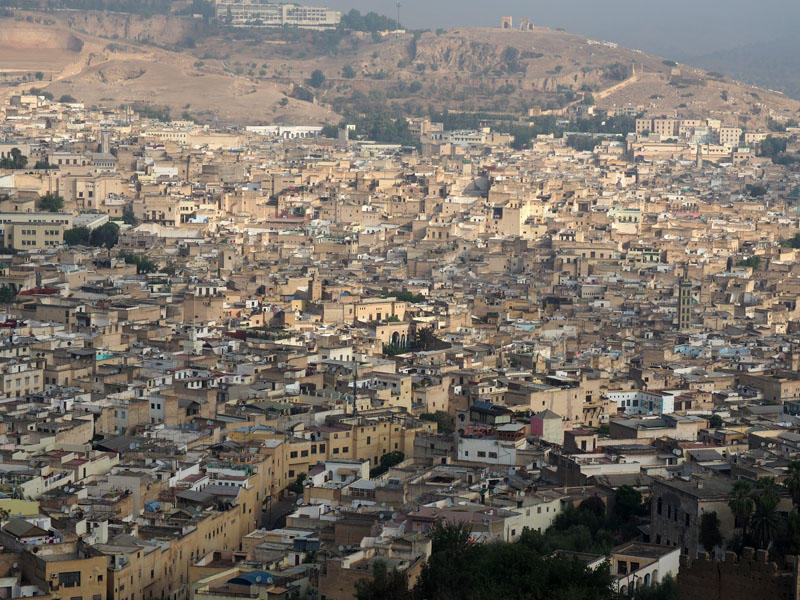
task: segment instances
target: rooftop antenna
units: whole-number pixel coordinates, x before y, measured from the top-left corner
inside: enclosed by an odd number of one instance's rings
[[[397,26],[399,30],[401,27],[400,14],[401,2],[398,0],[396,0],[397,20]]]

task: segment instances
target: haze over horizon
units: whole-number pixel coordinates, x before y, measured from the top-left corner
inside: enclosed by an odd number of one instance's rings
[[[758,4],[743,0],[727,0],[722,11],[719,0],[675,0],[670,3],[645,3],[635,0],[611,0],[601,3],[590,0],[543,0],[534,5],[524,0],[500,0],[490,3],[467,0],[460,1],[455,10],[453,0],[401,0],[401,22],[408,27],[433,29],[463,26],[497,26],[502,15],[514,15],[515,25],[521,17],[528,17],[534,24],[556,28],[562,27],[572,33],[615,42],[625,46],[674,59],[680,60],[795,35],[794,29],[800,20],[800,3],[783,0],[765,0]],[[345,11],[352,8],[395,16],[396,9],[394,0],[330,0],[326,3],[332,8]]]

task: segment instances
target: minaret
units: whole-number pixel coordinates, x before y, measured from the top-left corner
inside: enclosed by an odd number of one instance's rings
[[[356,417],[358,416],[357,401],[357,388],[358,366],[357,356],[355,352],[353,354],[353,416]]]
[[[702,147],[700,143],[698,141],[696,151],[696,165],[697,169],[702,169],[703,167]]]
[[[691,294],[692,290],[692,285],[688,278],[688,265],[685,266],[683,275],[679,283],[678,300],[678,322],[679,330],[686,330],[690,328],[692,324],[691,304],[692,300]]]

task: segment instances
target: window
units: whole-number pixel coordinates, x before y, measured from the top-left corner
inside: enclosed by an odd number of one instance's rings
[[[486,452],[484,451],[478,451],[477,454],[478,457],[485,458],[486,456]]]
[[[293,451],[291,452],[290,453],[290,458],[297,458],[298,454],[298,452],[297,451]]]
[[[348,453],[349,451],[349,447],[343,447],[342,450],[343,453]]]
[[[58,578],[60,585],[64,587],[79,587],[81,584],[81,574],[79,570],[74,572],[67,572],[59,573]]]

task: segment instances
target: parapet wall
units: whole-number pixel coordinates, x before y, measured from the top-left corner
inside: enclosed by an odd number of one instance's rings
[[[723,561],[711,559],[708,553],[702,553],[698,559],[694,560],[687,556],[681,556],[681,562],[678,576],[679,600],[754,600],[760,598],[775,600],[800,600],[800,592],[798,584],[798,557],[788,557],[790,564],[789,570],[780,570],[775,562],[770,561],[766,550],[756,550],[745,547],[740,558],[735,552],[727,552]]]

